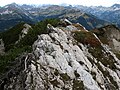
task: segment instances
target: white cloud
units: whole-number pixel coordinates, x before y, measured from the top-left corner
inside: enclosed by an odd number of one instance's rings
[[[73,4],[81,5],[92,6],[90,5],[96,6],[101,5],[106,6],[110,6],[114,4],[115,3],[119,3],[120,5],[120,0],[2,0],[1,2],[0,0],[0,5],[3,6],[7,4],[9,4],[15,2],[19,4],[62,4],[63,3],[70,4],[75,5]]]

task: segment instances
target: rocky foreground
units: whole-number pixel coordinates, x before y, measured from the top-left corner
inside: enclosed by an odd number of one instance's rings
[[[49,34],[45,34],[39,35],[37,40],[34,43],[32,47],[33,47],[33,51],[32,53],[24,54],[17,58],[16,59],[15,63],[15,67],[8,72],[1,78],[0,83],[0,89],[3,90],[56,90],[120,90],[120,61],[112,51],[109,45],[103,43],[95,34],[91,33],[90,34],[93,38],[91,42],[91,37],[89,37],[83,41],[81,42],[74,36],[78,35],[76,34],[81,32],[86,33],[89,33],[84,35],[88,35],[90,33],[86,29],[79,24],[74,24],[70,23],[70,24],[64,27],[60,26],[55,28],[49,24],[48,23],[47,28],[49,32]]]

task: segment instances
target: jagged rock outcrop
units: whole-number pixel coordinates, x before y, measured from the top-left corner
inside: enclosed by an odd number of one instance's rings
[[[24,24],[23,27],[24,27],[23,30],[22,30],[20,35],[19,36],[19,40],[15,42],[18,43],[23,37],[24,39],[25,35],[27,35],[28,31],[33,28],[28,24]]]
[[[103,29],[105,30],[105,31],[109,41],[109,45],[112,49],[116,51],[120,51],[120,30],[117,28],[113,26],[109,26]],[[111,41],[111,42],[110,43],[110,41]]]
[[[2,39],[0,39],[0,55],[2,55],[6,52],[3,51],[5,50],[4,43]]]
[[[24,24],[23,26],[25,27],[23,28],[21,38],[25,38],[24,37],[28,32],[30,28],[31,30],[31,26],[28,24]]]
[[[49,34],[43,34],[38,36],[38,39],[34,42],[33,47],[33,51],[31,54],[23,55],[24,58],[18,58],[19,60],[18,61],[19,65],[15,64],[17,65],[7,74],[6,78],[2,78],[1,80],[1,84],[0,85],[2,89],[9,90],[9,89],[14,90],[120,90],[120,61],[110,49],[109,46],[103,44],[95,34],[92,34],[93,38],[98,42],[99,42],[99,46],[98,47],[96,46],[94,47],[89,44],[82,43],[78,41],[74,38],[75,33],[70,31],[65,29],[69,27],[67,26],[63,28],[62,29],[58,27],[54,28],[53,26],[49,25],[48,26]],[[82,31],[83,31],[88,34],[90,32],[83,28],[85,30],[79,30],[78,28],[78,33]],[[10,77],[8,77],[9,73],[11,73],[13,70],[15,74]],[[75,25],[71,26],[75,28]],[[23,67],[20,70],[19,67]],[[20,72],[16,72],[14,71],[19,71]]]
[[[103,43],[105,40],[105,38],[107,43],[114,52],[120,52],[120,29],[118,28],[114,25],[107,25],[107,26],[97,29],[99,30],[94,30],[95,32],[98,36],[99,37],[104,38]]]

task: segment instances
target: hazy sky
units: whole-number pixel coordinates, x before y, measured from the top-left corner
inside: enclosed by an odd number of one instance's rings
[[[120,4],[120,0],[0,0],[0,6],[5,6],[3,5],[9,4],[14,2],[18,4],[60,4],[64,3],[74,5],[75,4],[79,5],[92,6],[90,5],[95,6],[100,6],[98,5],[106,6],[110,6],[116,3]]]

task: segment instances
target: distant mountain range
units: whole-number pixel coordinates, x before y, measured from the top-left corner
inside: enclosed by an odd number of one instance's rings
[[[83,6],[80,5],[76,6],[75,7],[87,13],[94,15],[100,19],[108,21],[118,25],[120,28],[120,4],[115,4],[110,7],[97,6],[93,6],[89,7]]]
[[[52,5],[36,6],[29,5],[23,4],[25,5],[19,5],[15,3],[11,3],[13,4],[10,4],[0,8],[0,31],[3,31],[8,29],[21,22],[25,22],[31,24],[33,24],[42,20],[49,18],[66,18],[71,21],[75,23],[79,23],[81,24],[89,30],[110,24],[109,22],[102,20],[95,16],[91,14],[87,14],[86,12],[83,12],[87,10],[82,11],[78,9],[80,9],[79,7],[65,6]]]

